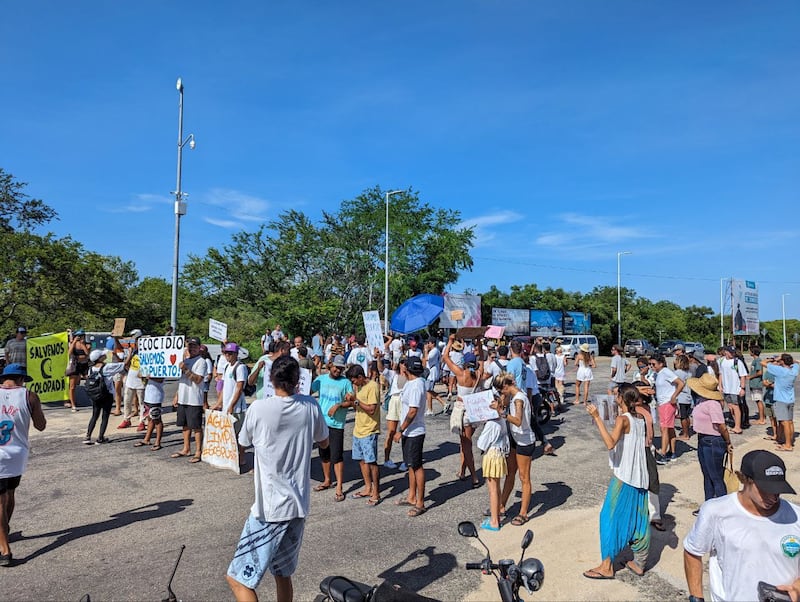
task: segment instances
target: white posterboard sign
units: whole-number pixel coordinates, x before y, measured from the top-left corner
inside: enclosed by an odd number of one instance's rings
[[[140,376],[145,377],[172,379],[178,379],[181,375],[179,364],[183,360],[185,340],[183,336],[160,336],[158,337],[142,337],[138,338],[139,372]]]
[[[234,425],[236,417],[226,412],[211,410],[205,410],[205,425],[201,457],[202,461],[216,467],[232,470],[238,474],[240,474],[238,445],[235,434]]]
[[[296,393],[310,396],[312,379],[312,370],[305,368],[300,368],[300,376],[298,385],[296,389]],[[274,387],[269,380],[269,375],[265,373],[265,377],[262,398],[266,399],[275,395]]]
[[[221,342],[227,340],[227,333],[228,327],[226,323],[218,321],[213,319],[209,319],[209,337],[213,339],[217,340]]]
[[[362,312],[363,319],[366,335],[367,345],[371,354],[376,347],[383,353],[384,347],[384,341],[379,312],[376,310],[370,311]]]
[[[498,418],[499,415],[497,411],[489,407],[494,400],[493,392],[490,390],[480,392],[468,395],[462,397],[469,422],[476,423]]]
[[[597,407],[599,415],[604,422],[613,426],[619,413],[619,409],[614,395],[602,394],[594,394],[591,402]]]

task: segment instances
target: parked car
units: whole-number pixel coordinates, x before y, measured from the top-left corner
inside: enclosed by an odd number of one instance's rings
[[[588,344],[591,355],[594,356],[599,354],[599,344],[596,336],[592,335],[564,335],[556,338],[562,340],[559,344],[562,348],[563,354],[570,359],[576,359],[582,344]]]
[[[673,355],[675,346],[679,345],[684,345],[684,349],[685,347],[684,342],[680,340],[666,340],[659,344],[657,352],[667,357]]]
[[[687,355],[694,353],[696,351],[700,351],[701,353],[705,353],[704,345],[699,342],[684,342],[684,350]]]
[[[624,353],[628,356],[636,357],[644,355],[651,355],[655,352],[655,348],[651,345],[647,339],[630,339],[625,342],[624,349]]]

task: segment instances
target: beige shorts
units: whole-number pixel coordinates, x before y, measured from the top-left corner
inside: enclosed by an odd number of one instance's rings
[[[750,394],[752,402],[753,401],[763,401],[763,389],[759,388],[757,389],[750,389]]]
[[[388,408],[386,414],[386,420],[391,421],[400,422],[401,399],[401,395],[399,393],[391,396],[389,400]]]

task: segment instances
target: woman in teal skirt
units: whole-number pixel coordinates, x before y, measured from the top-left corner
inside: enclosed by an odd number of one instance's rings
[[[614,560],[625,547],[630,545],[634,558],[625,565],[639,577],[644,574],[650,540],[648,513],[648,477],[645,450],[646,430],[644,421],[635,409],[639,393],[633,385],[623,384],[619,388],[616,400],[620,412],[610,433],[596,406],[589,404],[587,410],[594,420],[609,452],[609,461],[613,474],[600,515],[600,540],[602,561],[600,565],[583,573],[585,577],[592,579],[613,579],[615,575]]]

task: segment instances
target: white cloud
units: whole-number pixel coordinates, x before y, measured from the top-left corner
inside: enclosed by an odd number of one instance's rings
[[[496,232],[491,230],[492,227],[524,220],[524,216],[514,211],[505,210],[494,213],[464,219],[457,227],[464,228],[470,227],[474,228],[475,235],[474,246],[476,247],[485,246],[496,238]]]
[[[205,203],[218,207],[224,208],[226,214],[239,222],[250,222],[261,223],[268,219],[269,202],[258,197],[234,189],[214,188],[202,197]],[[219,222],[231,223],[226,220],[215,220]],[[210,219],[205,219],[210,223],[216,223]],[[227,225],[223,227],[231,227]]]
[[[232,220],[225,220],[208,217],[203,217],[204,221],[212,225],[228,229],[240,228],[242,225],[240,222]]]
[[[568,213],[555,217],[561,222],[559,230],[543,232],[535,240],[538,245],[549,247],[560,247],[565,246],[572,250],[595,248],[613,244],[618,245],[628,243],[639,240],[656,238],[652,228],[641,227],[636,225],[631,225],[633,218],[628,217],[614,218],[596,215],[584,215],[573,213]],[[628,223],[619,224],[619,220]]]
[[[167,196],[147,193],[134,194],[132,201],[120,206],[108,206],[103,208],[104,211],[111,213],[142,213],[150,211],[157,205],[170,204],[174,202],[173,199]]]

